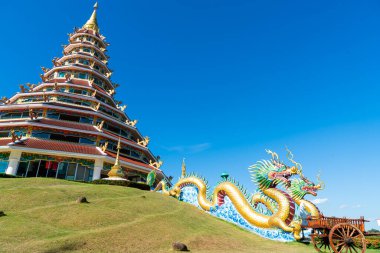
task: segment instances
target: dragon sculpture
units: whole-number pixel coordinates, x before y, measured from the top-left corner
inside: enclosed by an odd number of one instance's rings
[[[319,216],[319,210],[314,204],[304,199],[305,194],[316,195],[316,191],[323,188],[322,184],[316,185],[303,176],[302,171],[302,166],[293,160],[293,154],[288,150],[287,157],[293,164],[293,166],[289,166],[280,161],[277,154],[269,150],[266,152],[272,156],[272,160],[262,160],[249,167],[249,171],[253,181],[257,186],[258,192],[250,198],[242,188],[234,181],[225,179],[218,183],[209,197],[208,194],[208,188],[206,180],[194,175],[189,175],[183,176],[169,190],[165,181],[161,181],[153,191],[161,191],[166,195],[180,198],[182,189],[187,186],[192,186],[198,189],[197,200],[199,205],[203,210],[208,211],[216,210],[225,203],[225,197],[228,197],[238,213],[250,224],[256,227],[265,229],[278,228],[284,231],[292,233],[296,240],[301,239],[301,221],[295,219],[295,205],[304,205],[306,210],[313,216]],[[267,212],[262,212],[257,207],[259,203],[266,207]],[[298,175],[301,179],[293,179],[292,177]]]
[[[267,149],[267,153],[272,155],[271,161],[261,161],[250,167],[253,180],[259,183],[259,192],[253,195],[251,200],[251,204],[257,207],[259,203],[265,206],[265,207],[269,212],[274,213],[277,209],[276,204],[263,194],[262,189],[279,185],[282,185],[295,204],[299,206],[303,205],[306,211],[313,217],[318,218],[320,215],[318,208],[311,202],[304,199],[305,195],[309,194],[315,196],[317,195],[317,191],[324,189],[324,184],[320,179],[318,175],[319,184],[315,184],[305,177],[302,172],[302,165],[294,161],[292,152],[287,149],[287,157],[294,165],[293,167],[289,167],[279,160],[278,154]],[[300,178],[289,180],[289,176],[296,170]]]

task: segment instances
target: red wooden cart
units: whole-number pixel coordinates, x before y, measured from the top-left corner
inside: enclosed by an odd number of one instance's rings
[[[366,250],[366,241],[365,236],[375,235],[366,233],[364,223],[367,222],[364,217],[360,217],[360,219],[354,219],[330,217],[321,216],[320,218],[307,217],[307,225],[302,228],[312,228],[311,239],[314,245],[314,247],[318,252],[325,253],[364,253]]]

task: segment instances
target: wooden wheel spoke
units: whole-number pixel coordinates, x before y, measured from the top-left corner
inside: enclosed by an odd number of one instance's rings
[[[357,251],[355,246],[353,247],[352,247],[356,253],[358,253],[358,251]]]
[[[346,236],[349,237],[350,229],[350,227],[348,226],[346,226]]]
[[[339,229],[335,230],[338,232],[339,232],[339,233],[344,239],[345,236],[344,231],[342,231]],[[335,234],[337,234],[336,232]]]
[[[349,236],[352,237],[356,231],[355,229],[354,229]]]
[[[338,246],[342,245],[346,243],[344,241],[336,245],[336,247],[340,247]]]

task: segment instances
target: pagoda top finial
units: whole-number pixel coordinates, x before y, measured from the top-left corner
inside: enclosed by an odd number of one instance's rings
[[[93,12],[91,16],[88,21],[87,21],[83,27],[84,28],[94,30],[94,31],[99,33],[99,27],[97,21],[97,13],[98,3],[96,2],[93,8],[94,8]]]

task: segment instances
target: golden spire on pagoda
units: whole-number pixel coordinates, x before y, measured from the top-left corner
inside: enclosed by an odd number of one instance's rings
[[[99,29],[97,21],[97,13],[98,3],[96,2],[94,6],[94,10],[91,16],[88,21],[87,21],[83,27],[84,28],[93,30],[99,33]]]
[[[118,180],[125,180],[124,177],[125,176],[121,166],[120,167],[119,160],[119,155],[121,147],[120,140],[120,136],[118,141],[117,148],[117,153],[114,166],[112,166],[110,171],[109,171],[107,175],[108,175],[109,179]]]

